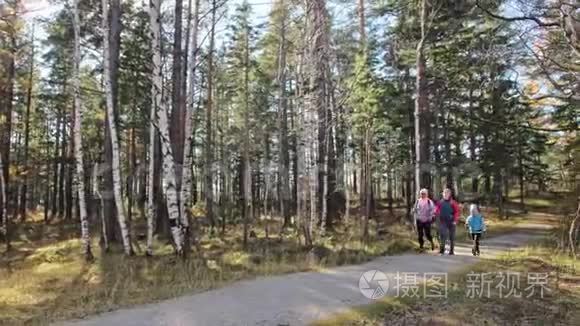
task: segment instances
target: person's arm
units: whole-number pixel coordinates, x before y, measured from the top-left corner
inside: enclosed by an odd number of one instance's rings
[[[472,218],[472,217],[470,214],[466,219],[465,225],[467,229],[468,227],[469,229],[469,224]]]
[[[415,220],[417,220],[417,212],[418,200],[416,200],[414,204],[412,210],[411,208],[411,213]]]
[[[440,213],[440,202],[436,202],[438,203],[435,203],[434,213],[433,214],[435,217],[439,215]]]
[[[436,220],[435,219],[435,211],[436,207],[434,201],[430,199],[429,200],[429,213],[432,221]]]
[[[485,221],[483,215],[481,216],[482,222],[482,232],[486,232],[486,226]]]
[[[460,208],[457,202],[456,201],[452,201],[452,205],[454,209],[454,221],[456,225],[459,221],[460,213]]]

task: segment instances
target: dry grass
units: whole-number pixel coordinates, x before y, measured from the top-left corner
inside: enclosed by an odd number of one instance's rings
[[[113,253],[101,254],[95,239],[93,247],[96,261],[87,265],[79,254],[78,226],[63,224],[48,225],[32,222],[21,226],[15,233],[17,237],[13,242],[13,251],[9,253],[0,252],[0,325],[44,325],[52,321],[76,318],[129,306],[148,303],[223,286],[234,281],[262,276],[322,269],[333,266],[362,263],[381,255],[400,253],[417,247],[415,236],[406,228],[397,223],[398,217],[393,217],[385,210],[379,210],[376,218],[371,221],[371,236],[367,244],[360,240],[361,226],[358,222],[337,225],[326,237],[318,237],[313,250],[306,250],[301,246],[294,230],[284,233],[279,232],[280,221],[269,221],[269,235],[266,239],[264,224],[259,223],[253,229],[257,237],[251,239],[246,251],[241,246],[241,227],[229,228],[223,237],[205,235],[200,241],[200,252],[192,252],[191,258],[184,261],[173,256],[171,246],[165,241],[155,241],[155,257],[147,258],[139,250],[136,257],[123,257],[120,248],[113,248]],[[489,214],[490,236],[510,231],[520,220],[502,220]]]
[[[247,251],[241,248],[241,234],[229,228],[225,237],[203,237],[200,242],[200,252],[193,252],[189,260],[176,259],[168,242],[156,241],[155,246],[155,257],[148,258],[139,253],[134,257],[124,257],[119,248],[113,248],[113,253],[103,254],[94,240],[95,263],[86,264],[80,255],[80,245],[76,225],[44,225],[40,223],[25,224],[17,230],[18,238],[13,241],[13,251],[5,253],[0,252],[0,325],[45,325],[52,321],[76,318],[129,306],[152,302],[219,287],[234,281],[262,276],[320,269],[331,266],[362,263],[380,255],[403,252],[416,246],[410,231],[398,225],[391,226],[388,233],[380,237],[374,231],[369,242],[364,244],[357,235],[361,233],[358,224],[351,223],[337,226],[334,232],[323,238],[319,237],[313,249],[307,250],[300,246],[294,232],[283,235],[277,233],[266,239],[263,227],[255,226],[256,237],[251,239]],[[374,222],[370,230],[377,230]]]

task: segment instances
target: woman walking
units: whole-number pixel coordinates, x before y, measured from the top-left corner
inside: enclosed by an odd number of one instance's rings
[[[435,248],[433,240],[431,233],[431,225],[433,221],[435,205],[432,200],[428,198],[428,189],[421,189],[419,195],[420,195],[415,204],[414,209],[414,213],[417,229],[418,235],[419,249],[423,251],[424,245],[424,235],[431,244],[431,250],[434,250]]]

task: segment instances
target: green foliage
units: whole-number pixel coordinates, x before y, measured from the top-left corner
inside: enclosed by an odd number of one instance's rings
[[[352,93],[349,99],[349,103],[353,109],[351,119],[356,135],[360,136],[364,134],[366,130],[370,129],[374,131],[380,127],[380,120],[385,117],[384,110],[381,99],[384,94],[384,89],[380,87],[370,68],[369,60],[365,53],[356,57],[355,62],[353,75],[351,80],[352,88]]]

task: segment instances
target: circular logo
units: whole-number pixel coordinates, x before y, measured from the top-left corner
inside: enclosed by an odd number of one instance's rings
[[[374,300],[379,299],[385,296],[389,287],[389,282],[387,276],[383,273],[379,271],[375,270],[371,270],[362,274],[359,280],[359,290],[366,298]]]

